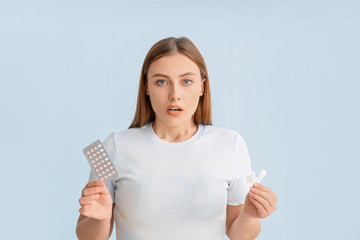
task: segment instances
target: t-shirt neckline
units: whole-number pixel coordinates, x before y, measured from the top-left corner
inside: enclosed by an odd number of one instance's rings
[[[164,140],[157,136],[152,127],[152,125],[153,121],[146,123],[146,129],[145,129],[149,134],[152,140],[158,144],[164,146],[174,148],[181,148],[186,147],[194,143],[202,136],[204,128],[203,124],[198,124],[198,128],[196,132],[193,136],[186,140],[181,142],[169,142]]]

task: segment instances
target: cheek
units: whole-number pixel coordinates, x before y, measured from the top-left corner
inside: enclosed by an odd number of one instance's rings
[[[189,104],[194,111],[195,111],[198,105],[199,101],[199,95],[197,94],[193,94],[189,100],[190,100],[189,103]]]
[[[159,108],[159,110],[163,107],[164,103],[164,96],[160,94],[156,93],[154,94],[152,94],[150,98],[151,105],[153,109],[156,112]]]
[[[196,91],[194,91],[191,96],[192,99],[195,100],[199,100],[200,96],[200,93]]]

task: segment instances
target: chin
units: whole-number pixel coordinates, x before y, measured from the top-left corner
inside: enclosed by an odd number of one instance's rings
[[[173,126],[171,127],[178,126],[184,124],[185,124],[193,118],[189,117],[183,117],[185,116],[177,117],[166,116],[160,120],[162,122],[169,126]]]

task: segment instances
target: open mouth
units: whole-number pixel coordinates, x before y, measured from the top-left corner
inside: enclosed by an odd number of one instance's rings
[[[169,106],[167,110],[168,114],[172,115],[173,116],[179,116],[182,112],[183,111],[182,107],[176,105],[172,105],[170,106]]]
[[[168,111],[176,112],[177,111],[183,111],[182,107],[178,106],[173,106],[175,105],[171,106],[168,107]]]

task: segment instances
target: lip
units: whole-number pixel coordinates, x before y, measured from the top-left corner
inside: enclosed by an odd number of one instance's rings
[[[172,106],[168,106],[167,110],[169,110],[171,108],[177,108],[181,110],[182,112],[183,110],[184,109],[180,106],[176,105],[170,105]]]

